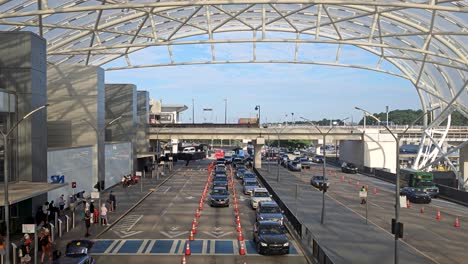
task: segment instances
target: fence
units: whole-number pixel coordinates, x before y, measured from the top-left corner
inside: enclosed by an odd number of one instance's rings
[[[314,259],[316,263],[323,264],[333,264],[333,262],[323,249],[315,239],[311,231],[301,223],[284,202],[283,202],[275,191],[258,171],[256,168],[253,168],[255,174],[262,184],[268,191],[272,196],[273,199],[279,206],[284,212],[284,215],[295,232],[299,238],[301,245],[304,250],[304,254],[311,259]]]

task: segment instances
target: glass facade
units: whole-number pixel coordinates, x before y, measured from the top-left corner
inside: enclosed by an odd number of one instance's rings
[[[0,129],[5,135],[8,131],[17,121],[17,100],[15,94],[6,91],[0,88]],[[18,181],[17,158],[17,144],[18,132],[15,128],[14,132],[13,130],[8,137],[9,171],[9,181]],[[3,142],[3,138],[2,136],[0,146],[0,182],[4,181],[5,172],[4,168],[5,150],[5,142]]]

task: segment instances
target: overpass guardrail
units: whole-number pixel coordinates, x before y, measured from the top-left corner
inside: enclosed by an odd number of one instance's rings
[[[304,254],[315,263],[322,264],[332,264],[334,263],[327,253],[320,245],[314,237],[313,233],[304,225],[298,219],[284,202],[280,198],[273,188],[268,183],[259,172],[255,167],[253,170],[259,180],[272,196],[272,198],[279,206],[284,212],[285,217],[289,223],[293,230],[289,230],[294,232],[300,243],[304,251]]]

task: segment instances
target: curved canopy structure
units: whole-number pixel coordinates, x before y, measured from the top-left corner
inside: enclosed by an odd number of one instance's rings
[[[456,109],[468,117],[467,67],[468,63],[468,1],[444,0],[274,0],[209,0],[205,1],[99,0],[0,0],[0,31],[34,31],[48,40],[48,63],[56,64],[104,65],[119,58],[125,58],[127,65],[119,68],[112,67],[107,70],[188,64],[213,63],[272,63],[276,62],[303,63],[360,68],[389,73],[410,80],[416,87],[423,109],[438,108],[438,115],[444,118]],[[295,46],[295,55],[287,60],[262,60],[256,56],[256,43],[290,43]],[[142,65],[134,64],[127,55],[152,46],[166,46],[171,62],[158,64]],[[174,60],[172,47],[176,45],[201,45],[209,45],[212,58],[203,61],[179,62]],[[227,43],[249,43],[253,46],[251,59],[232,61],[216,59],[216,46]],[[307,48],[306,44],[332,44],[336,49],[336,56],[327,61],[299,60],[297,56],[299,50]],[[378,63],[372,66],[340,62],[340,51],[347,46],[353,46],[378,56]],[[384,61],[394,64],[398,72],[390,71],[381,67]],[[222,34],[226,32],[239,32],[251,34],[241,34],[233,38]],[[269,32],[284,33],[278,36]]]

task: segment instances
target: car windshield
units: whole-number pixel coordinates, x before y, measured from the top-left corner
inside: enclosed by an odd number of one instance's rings
[[[248,186],[257,186],[258,184],[257,183],[252,181],[253,182],[245,182],[245,184],[243,185]]]
[[[284,234],[284,232],[283,228],[279,225],[262,225],[259,229],[260,234],[274,234],[272,235]]]
[[[281,211],[279,207],[273,206],[264,206],[260,207],[260,212],[263,213],[281,213]]]
[[[244,176],[246,178],[254,178],[255,176],[251,173],[245,173]]]
[[[254,196],[257,197],[269,197],[269,193],[267,192],[262,191],[260,192],[255,192]]]
[[[214,181],[227,181],[227,177],[216,177],[215,176]]]
[[[316,180],[322,180],[323,182],[323,176],[317,176],[313,178]]]
[[[417,183],[416,186],[422,188],[427,188],[434,187],[434,183],[430,181],[424,181]]]
[[[228,193],[226,189],[223,189],[217,188],[213,190],[212,193],[214,195],[227,195]]]
[[[354,164],[350,163],[346,165],[350,168],[355,168],[356,166]]]

